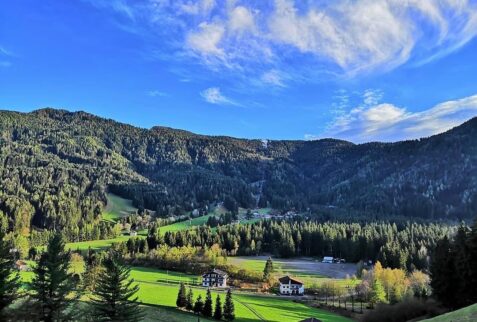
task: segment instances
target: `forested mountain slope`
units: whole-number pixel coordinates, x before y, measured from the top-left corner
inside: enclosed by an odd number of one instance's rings
[[[142,129],[101,118],[82,112],[73,113],[61,110],[45,109],[28,113],[0,111],[0,207],[3,228],[7,225],[16,230],[28,231],[32,225],[41,228],[74,226],[97,221],[105,202],[106,189],[133,199],[137,206],[157,210],[160,215],[176,214],[216,201],[225,200],[246,207],[268,204],[275,208],[304,210],[330,206],[355,212],[364,212],[375,217],[393,215],[416,217],[457,219],[471,217],[477,213],[477,118],[443,134],[424,139],[394,143],[372,143],[357,145],[344,141],[330,139],[314,141],[262,141],[198,135],[189,132],[161,127]]]

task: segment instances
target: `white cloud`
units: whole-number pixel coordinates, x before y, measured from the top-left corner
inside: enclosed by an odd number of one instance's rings
[[[170,56],[171,46],[175,56],[188,59],[193,58],[215,70],[222,68],[238,70],[249,79],[256,79],[269,70],[286,70],[292,80],[315,79],[317,74],[354,76],[374,72],[382,73],[407,63],[419,65],[446,55],[462,47],[477,35],[477,2],[473,0],[444,0],[440,1],[412,0],[368,0],[352,1],[346,0],[324,1],[272,0],[265,1],[237,0],[220,1],[210,0],[146,0],[137,2],[121,0],[85,0],[93,3],[97,6],[108,7],[128,17],[136,24],[142,24],[140,30],[150,36],[160,35],[161,46]]]
[[[214,23],[210,24],[204,22],[199,25],[199,29],[194,32],[189,34],[186,40],[187,46],[196,52],[205,56],[215,56],[220,58],[224,58],[224,53],[223,49],[218,46],[224,34],[225,30],[223,26],[219,24]]]
[[[384,141],[388,142],[425,137],[446,131],[462,123],[472,117],[477,116],[477,95],[473,95],[465,98],[441,103],[420,112],[410,112],[406,108],[387,103],[355,108],[348,113],[337,117],[323,134],[319,136],[308,135],[308,139],[320,137],[331,137],[348,140],[358,143],[372,141]]]
[[[264,72],[261,77],[261,81],[266,84],[272,85],[280,87],[286,87],[283,80],[283,75],[278,71],[274,69]]]
[[[250,31],[252,32],[256,30],[256,27],[253,15],[250,10],[243,6],[237,6],[230,11],[228,25],[229,23],[229,28],[231,32],[236,32],[241,33],[245,31]]]
[[[204,98],[206,102],[213,104],[224,105],[240,105],[228,98],[223,95],[218,87],[211,87],[201,92],[200,95]]]
[[[167,93],[160,91],[156,90],[152,90],[148,92],[147,91],[148,96],[155,97],[163,97],[167,96]]]
[[[363,96],[363,101],[365,105],[376,105],[380,102],[383,97],[383,93],[382,90],[376,89],[368,89],[364,91]]]

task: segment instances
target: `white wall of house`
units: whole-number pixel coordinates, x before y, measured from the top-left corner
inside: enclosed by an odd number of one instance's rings
[[[284,284],[280,283],[280,285],[279,290],[280,294],[287,295],[293,294],[295,290],[295,294],[298,293],[299,295],[303,295],[304,293],[304,285],[294,284]]]

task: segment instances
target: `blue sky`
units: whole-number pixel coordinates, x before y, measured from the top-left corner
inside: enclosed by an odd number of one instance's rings
[[[0,109],[27,111],[47,107],[81,110],[147,128],[160,125],[189,130],[197,133],[252,138],[285,139],[313,139],[335,137],[355,142],[399,140],[427,136],[444,131],[477,115],[477,2],[461,0],[433,1],[407,0],[320,1],[266,0],[261,1],[217,0],[96,0],[57,1],[53,0],[17,0],[2,3],[0,13]]]

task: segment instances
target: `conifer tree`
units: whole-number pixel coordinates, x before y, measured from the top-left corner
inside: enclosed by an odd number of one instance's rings
[[[204,304],[202,300],[202,296],[200,295],[199,295],[194,305],[194,311],[196,314],[200,314],[202,312]]]
[[[18,290],[20,286],[20,277],[18,273],[14,269],[14,257],[8,244],[4,239],[4,235],[3,232],[0,232],[0,320],[1,320],[4,309],[14,302],[18,297]]]
[[[68,270],[70,261],[70,253],[65,250],[65,244],[60,234],[55,234],[49,241],[46,252],[41,255],[39,261],[33,271],[35,275],[30,285],[33,292],[32,298],[36,300],[39,306],[40,315],[39,319],[43,321],[72,320],[74,312],[71,308],[80,295],[77,291],[75,282]]]
[[[222,310],[222,306],[220,298],[219,294],[218,296],[217,294],[215,306],[214,315],[213,315],[215,320],[221,320],[223,315]]]
[[[233,301],[232,296],[231,289],[228,289],[224,305],[223,314],[224,318],[228,321],[233,321],[235,318],[235,310]]]
[[[189,290],[187,294],[186,301],[186,310],[191,311],[193,310],[194,303],[193,300],[193,292],[191,287],[189,287]]]
[[[186,290],[185,286],[183,282],[181,282],[176,301],[176,306],[180,308],[185,308],[187,304]]]
[[[206,298],[204,304],[204,306],[202,312],[205,317],[212,317],[213,311],[213,305],[211,293],[210,289],[207,289]]]
[[[118,253],[111,252],[103,262],[104,269],[99,276],[91,298],[94,309],[95,320],[100,321],[118,321],[133,322],[140,321],[143,315],[139,306],[138,299],[135,295],[140,288],[136,283],[134,286],[134,281],[130,276],[130,269],[124,265],[122,259]]]
[[[271,258],[272,257],[269,257],[266,262],[263,273],[263,279],[264,281],[268,281],[270,277],[271,273],[273,273],[274,269],[273,266],[273,262]]]

